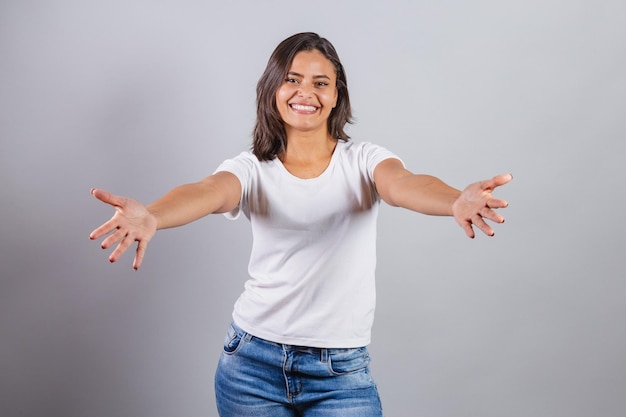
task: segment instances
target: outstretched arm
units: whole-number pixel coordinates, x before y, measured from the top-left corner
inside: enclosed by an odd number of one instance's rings
[[[473,226],[477,227],[486,234],[490,236],[495,235],[493,230],[484,220],[486,219],[499,223],[504,223],[504,217],[492,209],[508,207],[508,203],[504,200],[493,197],[492,193],[495,188],[509,182],[513,177],[509,174],[502,174],[491,179],[474,183],[461,191],[449,186],[434,176],[414,174],[404,168],[401,162],[396,159],[387,159],[380,163],[373,174],[377,190],[384,201],[393,206],[403,207],[418,212],[431,215],[446,215],[453,216],[457,222],[464,230],[468,237],[475,237]]]
[[[241,191],[241,186],[237,178],[232,174],[225,172],[219,172],[198,182],[180,186],[174,189],[152,204],[145,206],[133,199],[113,195],[101,189],[91,189],[92,195],[101,201],[114,207],[115,213],[112,218],[90,233],[90,239],[95,240],[109,234],[103,241],[101,247],[106,249],[117,244],[116,248],[109,257],[109,262],[115,262],[134,242],[138,242],[133,266],[135,270],[141,266],[148,243],[159,229],[181,226],[212,213],[226,212],[235,208],[239,203]]]

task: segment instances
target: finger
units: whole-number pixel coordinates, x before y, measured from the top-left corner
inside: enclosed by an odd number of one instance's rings
[[[485,208],[479,213],[482,217],[497,223],[504,223],[505,219],[502,215],[490,209],[486,208]]]
[[[126,236],[127,232],[125,230],[119,229],[117,231],[109,236],[103,241],[101,245],[102,249],[106,249],[122,241],[122,239]]]
[[[134,239],[131,238],[127,235],[126,235],[111,254],[109,257],[109,261],[113,263],[117,261],[126,251],[134,242]]]
[[[474,230],[473,230],[471,221],[467,220],[466,221],[458,222],[458,223],[462,228],[465,232],[468,237],[473,239],[475,236]]]
[[[117,229],[118,225],[116,220],[111,219],[99,227],[95,229],[90,233],[89,238],[92,240],[98,239],[103,236]]]
[[[494,236],[495,234],[494,230],[488,225],[480,215],[477,215],[472,218],[472,223],[477,227],[484,233],[489,236]]]
[[[137,270],[139,269],[143,261],[143,259],[145,255],[147,244],[147,242],[142,240],[138,242],[138,246],[137,247],[133,265],[133,269]]]
[[[494,188],[500,186],[504,185],[511,181],[513,178],[512,174],[508,173],[510,174],[501,174],[496,176],[492,178],[492,180],[494,184]]]
[[[512,174],[501,174],[487,180],[480,181],[480,185],[481,189],[486,190],[492,190],[499,186],[501,186],[509,182],[513,179]]]
[[[123,197],[114,195],[102,189],[92,188],[90,193],[99,200],[107,204],[111,205],[115,207],[123,207],[126,203],[127,198]]]
[[[487,207],[492,208],[504,208],[508,207],[508,203],[507,201],[502,199],[492,198],[486,203]]]

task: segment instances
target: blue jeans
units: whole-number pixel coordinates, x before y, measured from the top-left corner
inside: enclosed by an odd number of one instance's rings
[[[264,340],[249,334],[232,324],[227,334],[215,377],[215,389],[218,412],[221,417],[293,417],[297,416],[308,417],[382,417],[382,409],[376,386],[369,373],[369,355],[366,347],[350,349],[323,349],[280,344]]]

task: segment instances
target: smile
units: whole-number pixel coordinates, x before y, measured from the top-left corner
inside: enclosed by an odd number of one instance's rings
[[[314,106],[298,104],[290,104],[290,107],[295,110],[297,111],[308,112],[313,112],[317,111],[318,108]]]

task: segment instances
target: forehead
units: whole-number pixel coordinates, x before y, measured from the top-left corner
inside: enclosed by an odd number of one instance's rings
[[[305,75],[309,73],[316,75],[325,75],[329,77],[334,77],[336,74],[334,64],[319,51],[315,49],[310,51],[300,51],[294,56],[289,69],[290,72],[296,72]]]

